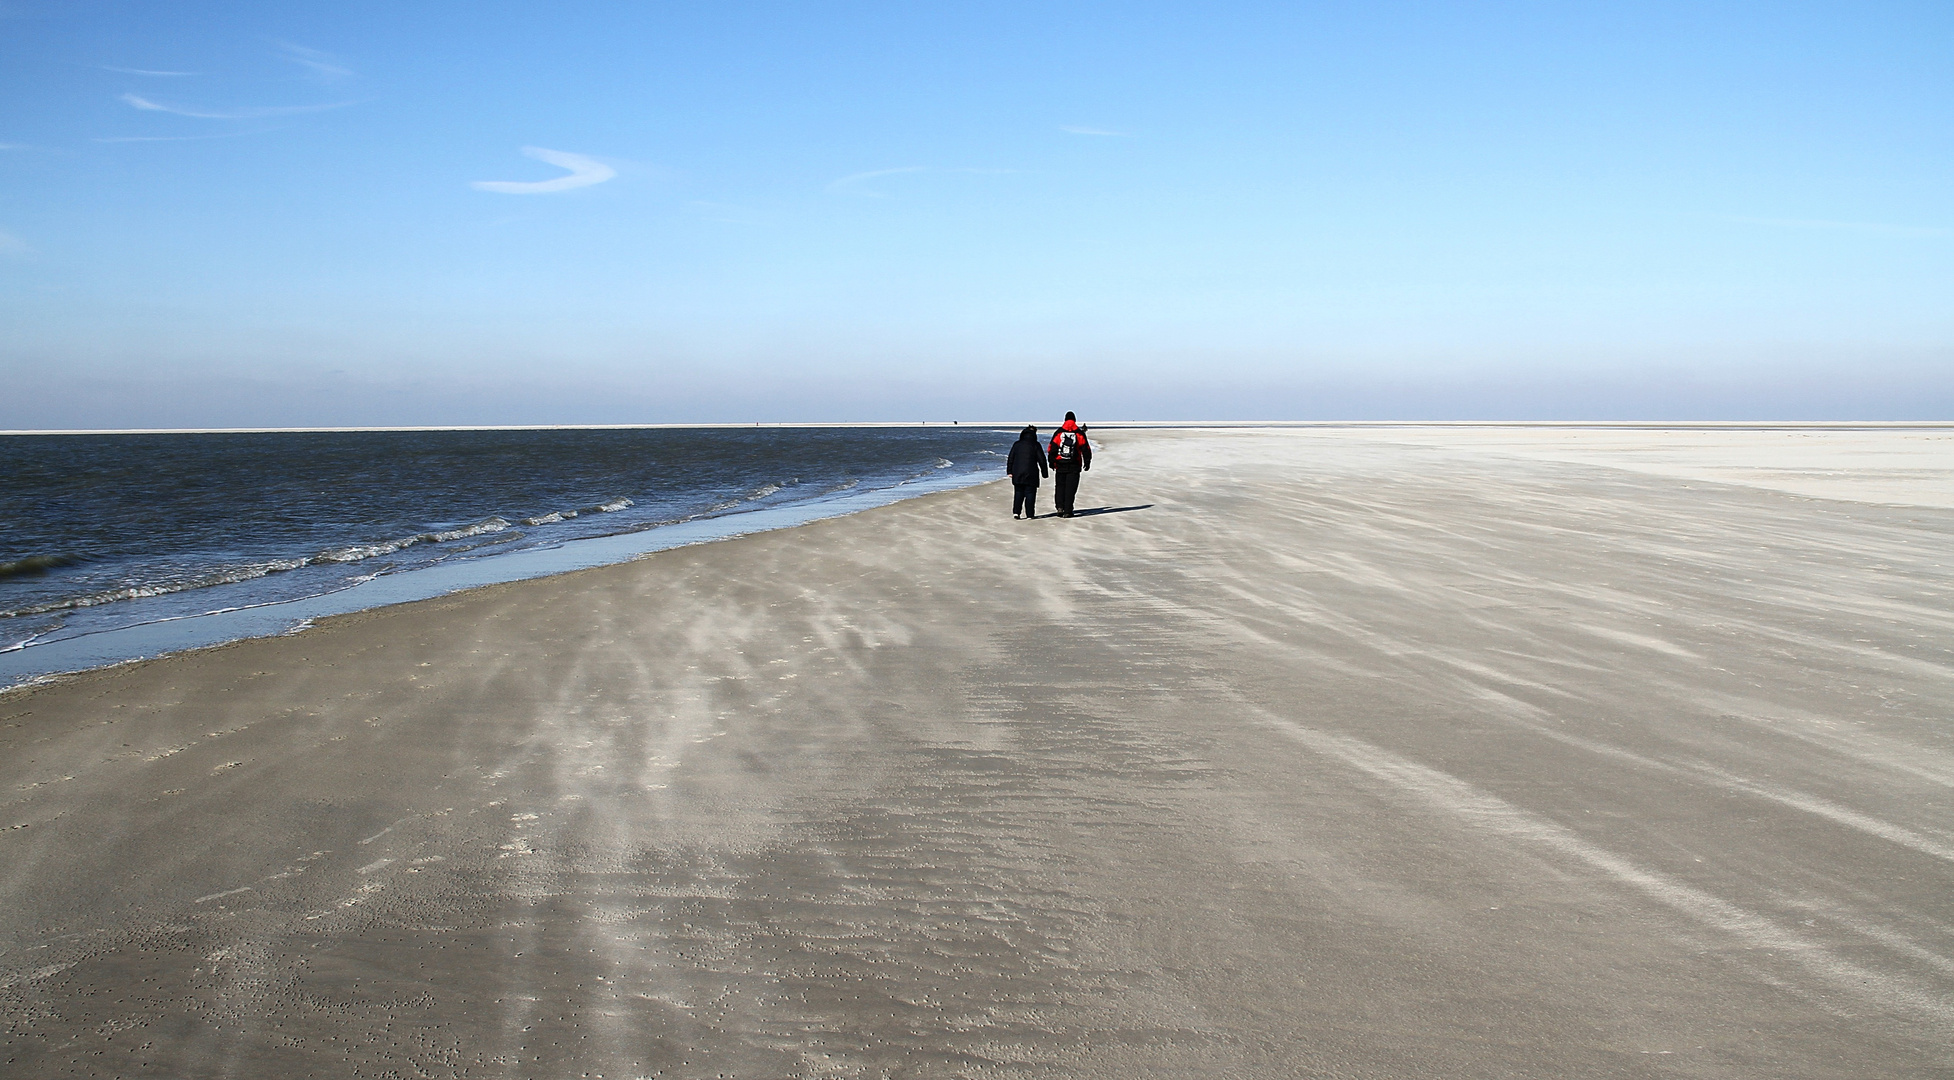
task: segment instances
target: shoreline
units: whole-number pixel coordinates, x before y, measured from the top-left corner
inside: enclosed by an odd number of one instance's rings
[[[632,531],[565,541],[551,546],[377,575],[339,589],[290,599],[153,620],[0,651],[0,695],[58,678],[250,640],[301,633],[318,619],[406,604],[503,583],[538,579],[632,561],[656,552],[803,525],[928,495],[996,481],[984,474],[959,474],[831,495],[787,505],[697,517]]]

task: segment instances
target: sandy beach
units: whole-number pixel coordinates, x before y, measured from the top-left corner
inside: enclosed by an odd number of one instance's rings
[[[308,631],[70,677],[0,696],[0,1071],[11,1077],[1954,1077],[1954,430],[1577,432],[1522,429],[1106,431],[1073,520],[1013,521],[997,484],[611,566],[320,621]]]

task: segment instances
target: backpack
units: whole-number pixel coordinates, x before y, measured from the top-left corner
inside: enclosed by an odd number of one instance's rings
[[[1057,462],[1063,464],[1070,464],[1077,458],[1078,436],[1076,432],[1062,430],[1054,437],[1054,457]]]

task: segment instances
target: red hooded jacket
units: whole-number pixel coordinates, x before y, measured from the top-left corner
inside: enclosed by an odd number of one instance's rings
[[[1090,470],[1091,449],[1084,433],[1075,420],[1066,420],[1054,434],[1047,448],[1048,463],[1052,469],[1062,471],[1073,471]],[[1074,452],[1061,457],[1061,451],[1069,438]]]

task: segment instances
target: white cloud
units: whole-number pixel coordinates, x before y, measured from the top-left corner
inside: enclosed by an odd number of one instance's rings
[[[614,178],[617,174],[615,169],[584,155],[535,147],[524,147],[521,151],[525,156],[568,170],[570,175],[539,182],[475,181],[470,186],[478,190],[509,194],[538,194],[559,192],[599,184]]]
[[[103,65],[102,70],[118,73],[145,76],[168,77],[179,77],[192,76],[199,73],[178,71],[139,69]]]
[[[1104,136],[1127,137],[1129,133],[1113,130],[1083,126],[1067,125],[1062,125],[1061,130],[1074,134],[1093,136]]]
[[[327,79],[339,79],[353,76],[353,71],[332,62],[332,54],[286,42],[280,41],[275,43],[284,55],[286,59],[309,69],[315,74]]]
[[[355,103],[350,101],[304,106],[252,107],[223,110],[214,110],[177,106],[153,101],[131,93],[124,93],[120,99],[140,110],[162,112],[191,118],[224,120],[255,119],[335,110]]]

